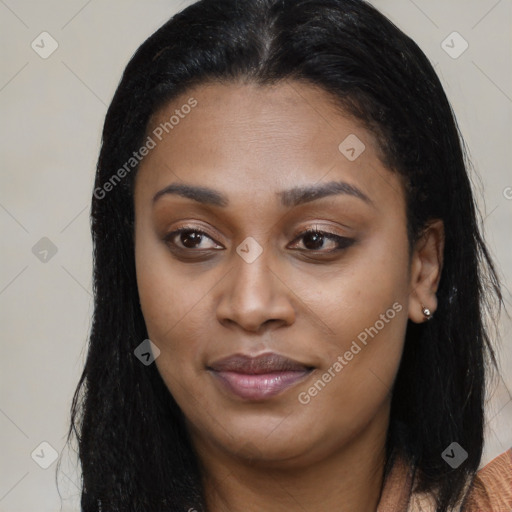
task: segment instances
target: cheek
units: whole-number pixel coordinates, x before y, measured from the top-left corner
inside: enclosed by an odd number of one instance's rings
[[[200,393],[194,387],[201,361],[199,341],[205,337],[205,322],[197,322],[197,318],[193,318],[201,304],[201,296],[205,294],[201,286],[192,285],[189,279],[177,272],[172,271],[167,255],[161,255],[158,249],[151,250],[151,244],[137,249],[137,276],[140,300],[149,338],[160,350],[160,354],[155,361],[158,370],[169,391],[180,404],[195,404]]]
[[[158,239],[148,226],[136,226],[136,236],[135,253],[137,284],[141,307],[148,330],[154,337],[162,342],[174,336],[174,332],[187,326],[192,327],[199,327],[196,323],[192,324],[188,317],[193,310],[198,307],[211,286],[195,272],[195,274],[183,264],[173,261],[171,255],[164,242]]]
[[[358,295],[351,292],[350,284],[341,292],[331,295],[339,298],[337,308],[332,307],[333,315],[325,318],[334,334],[317,343],[317,350],[322,351],[324,364],[317,372],[316,377],[297,390],[297,401],[303,409],[310,436],[314,431],[320,436],[333,439],[343,431],[346,440],[360,431],[369,421],[381,412],[384,418],[394,380],[400,363],[407,321],[406,309],[396,290],[381,281],[377,286],[373,286],[370,295],[363,291]],[[315,423],[316,418],[323,418],[322,426]]]
[[[324,319],[334,333],[327,349],[326,365],[319,374],[320,379],[327,373],[324,380],[330,380],[324,389],[320,383],[313,389],[302,390],[309,396],[317,394],[310,402],[316,414],[336,415],[331,411],[351,411],[350,416],[344,419],[333,419],[333,423],[351,424],[354,429],[358,428],[358,420],[371,417],[386,402],[386,398],[392,387],[400,362],[407,323],[408,271],[408,250],[406,238],[389,236],[372,239],[372,247],[366,247],[353,261],[346,273],[330,280],[328,290],[324,295],[323,303]],[[304,402],[309,398],[303,395]],[[330,295],[332,300],[325,300]]]
[[[194,351],[193,340],[198,338],[192,334],[194,330],[201,329],[201,325],[190,321],[190,314],[200,303],[201,298],[207,290],[198,282],[192,282],[185,273],[178,271],[178,267],[170,262],[170,256],[164,244],[150,237],[147,231],[142,233],[137,238],[135,253],[137,282],[140,302],[149,337],[160,349],[163,353],[172,352],[176,357],[172,360],[177,361],[180,357],[180,350],[186,349]],[[177,340],[183,340],[188,342],[177,343]]]
[[[336,349],[342,349],[366,329],[371,328],[377,323],[380,335],[401,341],[406,318],[403,314],[398,315],[396,310],[400,309],[404,313],[409,291],[408,260],[408,246],[405,233],[386,233],[383,229],[381,234],[364,241],[347,256],[343,263],[321,274],[298,272],[294,278],[294,290],[319,317],[327,328],[329,338]],[[395,310],[391,307],[396,303]],[[389,310],[388,316],[384,314]]]
[[[167,387],[182,409],[187,411],[187,415],[193,417],[208,407],[208,403],[202,403],[204,370],[204,347],[212,338],[212,328],[214,320],[211,309],[211,294],[222,275],[215,271],[203,269],[195,265],[186,265],[173,259],[165,245],[145,232],[138,237],[136,245],[136,271],[140,302],[149,338],[160,350],[160,355],[155,361],[158,370]]]

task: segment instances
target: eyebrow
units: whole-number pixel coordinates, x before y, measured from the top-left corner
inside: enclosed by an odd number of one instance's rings
[[[332,181],[326,183],[297,187],[275,193],[280,197],[282,205],[286,207],[292,207],[333,195],[346,195],[358,198],[371,205],[374,205],[370,198],[355,186],[341,181]],[[174,194],[191,199],[200,203],[221,207],[225,207],[229,205],[229,199],[223,193],[207,187],[184,184],[174,183],[157,192],[153,198],[153,204],[160,198],[165,195]]]

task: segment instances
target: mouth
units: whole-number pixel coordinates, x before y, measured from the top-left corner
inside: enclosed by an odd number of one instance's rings
[[[307,378],[314,368],[274,353],[269,353],[254,357],[238,354],[222,359],[211,364],[207,369],[224,390],[246,400],[259,401],[264,400],[279,394]]]

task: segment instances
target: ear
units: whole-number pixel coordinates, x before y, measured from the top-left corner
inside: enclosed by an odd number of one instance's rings
[[[413,248],[413,252],[411,262],[409,304],[409,319],[416,323],[422,323],[428,319],[423,313],[423,307],[427,308],[433,315],[437,307],[437,298],[436,294],[440,279],[443,265],[444,245],[444,225],[442,220],[437,219],[428,223],[422,235]]]

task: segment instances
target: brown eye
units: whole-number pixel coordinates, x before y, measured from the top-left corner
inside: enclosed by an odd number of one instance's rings
[[[221,248],[208,234],[201,230],[193,228],[181,228],[166,235],[165,240],[168,244],[178,249],[187,250],[204,250]],[[206,240],[213,242],[213,247],[205,245]]]
[[[354,240],[328,232],[321,231],[314,229],[308,229],[296,237],[294,241],[303,240],[303,245],[307,251],[315,251],[327,253],[333,252],[347,248],[354,242]]]

